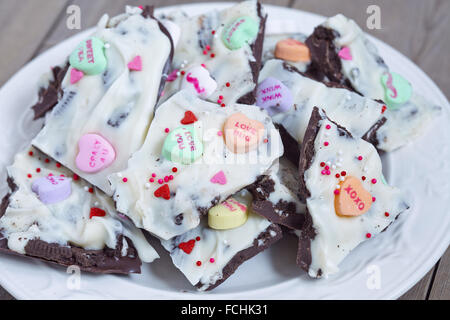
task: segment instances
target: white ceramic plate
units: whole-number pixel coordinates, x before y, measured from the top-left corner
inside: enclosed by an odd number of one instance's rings
[[[27,258],[4,255],[0,256],[0,284],[17,298],[24,299],[223,299],[391,299],[399,297],[421,279],[443,254],[450,242],[450,216],[447,211],[450,204],[450,151],[449,103],[435,84],[419,68],[403,55],[381,41],[371,38],[377,46],[388,64],[394,70],[410,80],[414,88],[444,109],[443,116],[435,121],[430,130],[413,144],[383,157],[385,175],[390,183],[408,191],[412,200],[412,209],[402,215],[386,232],[356,248],[342,264],[340,273],[328,279],[315,280],[310,278],[295,265],[296,239],[288,236],[272,247],[244,264],[226,282],[210,293],[200,294],[194,291],[186,279],[172,264],[166,252],[154,241],[161,258],[153,263],[143,266],[142,274],[127,276],[81,274],[81,289],[69,290],[67,283],[73,280],[64,268]],[[73,47],[92,31],[87,30],[61,43],[39,56],[24,67],[4,85],[0,92],[0,127],[2,131],[0,138],[0,182],[6,179],[5,167],[12,162],[15,153],[25,147],[41,127],[42,122],[32,122],[32,113],[29,107],[36,101],[37,93],[36,84],[41,74],[48,71],[50,66],[62,63]],[[266,5],[266,10],[269,14],[268,31],[309,33],[325,19],[313,14],[296,10]],[[192,15],[215,9],[220,9],[230,5],[223,3],[211,3],[177,6]],[[6,193],[6,183],[1,183],[0,195]],[[157,11],[171,11],[176,7],[168,7]],[[378,285],[374,277],[380,277]]]

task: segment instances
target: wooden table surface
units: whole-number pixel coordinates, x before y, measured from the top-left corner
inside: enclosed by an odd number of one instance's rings
[[[434,80],[448,98],[450,97],[450,60],[448,56],[450,45],[448,34],[450,27],[450,1],[446,0],[291,0],[262,0],[263,3],[295,8],[328,16],[341,13],[354,19],[366,31],[389,44],[410,58]],[[8,79],[26,63],[45,50],[80,31],[66,28],[67,8],[70,4],[80,5],[82,29],[93,26],[104,12],[113,15],[123,12],[124,4],[139,5],[152,4],[158,7],[191,2],[201,2],[206,0],[20,0],[0,0],[0,44],[2,59],[0,59],[0,86],[4,84]],[[446,253],[426,275],[417,284],[400,298],[424,300],[450,299],[450,249]],[[367,18],[366,8],[373,3],[381,7],[381,30],[369,30],[364,26]],[[14,299],[11,295],[0,287],[0,299]]]

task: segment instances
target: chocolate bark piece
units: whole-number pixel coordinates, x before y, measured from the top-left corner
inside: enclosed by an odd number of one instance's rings
[[[246,188],[252,195],[252,212],[256,213],[266,218],[273,223],[279,224],[287,227],[291,229],[299,230],[302,228],[305,218],[304,213],[306,208],[298,199],[298,171],[297,166],[293,165],[287,158],[281,158],[278,165],[272,166],[265,175],[260,176],[256,182]]]
[[[304,226],[297,234],[299,238],[299,247],[296,263],[312,277],[326,277],[331,274],[338,272],[340,263],[357,245],[382,232],[403,212],[409,208],[408,200],[403,192],[396,188],[387,185],[381,171],[381,161],[378,154],[372,145],[365,141],[354,137],[343,127],[330,120],[324,111],[314,107],[301,149],[299,166],[300,182],[299,196],[302,202],[307,204]]]
[[[49,82],[47,87],[43,87],[39,89],[39,96],[38,101],[35,105],[31,106],[34,111],[34,121],[44,116],[48,111],[52,110],[54,106],[58,103],[59,98],[62,94],[61,83],[68,69],[69,65],[68,62],[64,67],[56,66],[52,68],[52,78]]]
[[[10,191],[2,200],[0,208],[0,251],[2,252],[31,257],[65,266],[76,265],[83,271],[98,273],[117,273],[121,274],[140,273],[141,261],[150,262],[159,256],[147,242],[143,234],[127,220],[116,214],[111,199],[82,180],[68,170],[47,159],[45,155],[31,147],[16,155],[13,165],[7,168],[8,175],[7,180]],[[61,197],[55,202],[49,200],[49,193],[56,195],[62,182],[66,187],[68,182],[70,191],[65,198]],[[33,175],[28,173],[33,169]]]

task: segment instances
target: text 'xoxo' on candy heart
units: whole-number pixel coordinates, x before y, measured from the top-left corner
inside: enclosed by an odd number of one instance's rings
[[[88,173],[93,173],[98,172],[109,166],[115,159],[116,155],[115,151],[113,147],[106,139],[101,136],[97,134],[84,134],[80,139],[78,143],[78,154],[75,160],[77,168],[82,171]]]
[[[360,180],[352,176],[347,176],[344,181],[340,183],[340,187],[339,192],[335,197],[335,210],[338,216],[344,216],[350,216],[349,217],[361,215],[367,212],[370,208],[373,202],[371,194],[365,189]]]

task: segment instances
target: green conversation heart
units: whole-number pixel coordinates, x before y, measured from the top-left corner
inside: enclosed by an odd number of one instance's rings
[[[77,69],[88,75],[94,75],[102,73],[106,69],[107,63],[104,51],[104,45],[103,41],[95,37],[90,37],[80,43],[70,56],[69,60],[70,64],[73,68]]]
[[[224,30],[222,36],[222,40],[227,48],[234,50],[241,48],[245,43],[251,43],[256,37],[258,33],[259,27],[258,23],[252,18],[247,16],[242,16],[237,19],[227,26]]]
[[[202,141],[198,137],[197,133],[194,126],[180,126],[169,133],[164,142],[162,152],[163,157],[173,162],[185,164],[190,164],[202,156],[203,152],[203,146]]]
[[[381,82],[385,90],[385,101],[387,105],[390,109],[395,109],[399,108],[402,104],[406,103],[411,98],[412,92],[412,87],[410,83],[404,78],[400,75],[396,73],[392,72],[385,72],[381,78]]]

